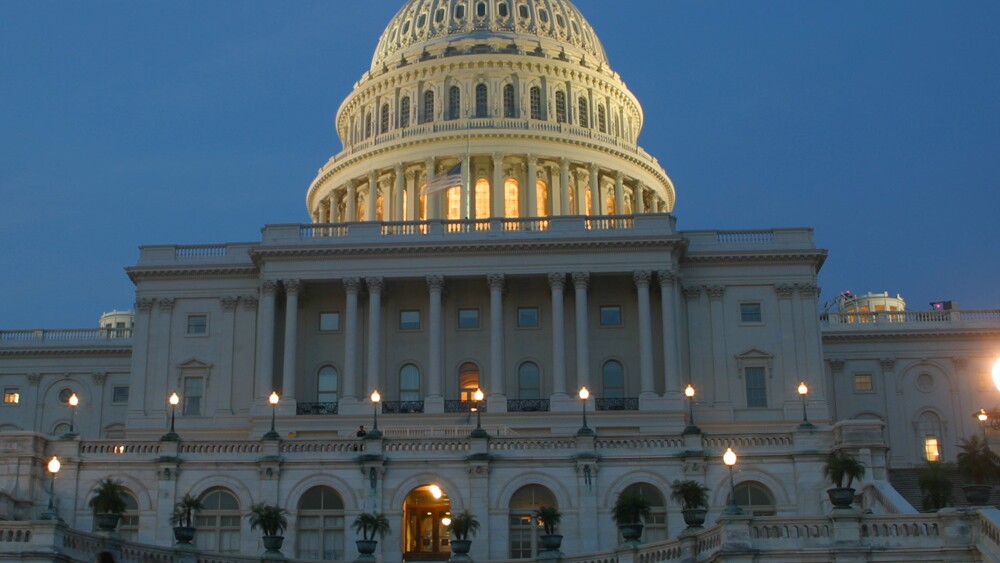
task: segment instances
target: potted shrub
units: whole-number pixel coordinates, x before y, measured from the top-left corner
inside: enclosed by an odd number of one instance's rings
[[[113,531],[118,526],[121,516],[127,508],[124,495],[128,492],[120,482],[107,478],[98,482],[88,503],[94,513],[96,526],[103,531]]]
[[[361,513],[355,519],[352,524],[353,531],[362,534],[362,539],[356,541],[357,548],[362,559],[374,559],[373,554],[377,544],[376,535],[380,538],[391,531],[389,522],[385,515],[381,513]]]
[[[708,497],[709,489],[703,484],[693,480],[675,480],[671,485],[671,499],[682,505],[682,514],[685,522],[689,528],[700,528],[704,523],[708,505]]]
[[[561,546],[563,536],[557,533],[559,525],[561,521],[561,513],[558,508],[551,506],[541,506],[533,511],[533,516],[543,527],[544,534],[540,536],[540,542],[544,551],[558,551]]]
[[[451,546],[453,555],[451,560],[459,561],[463,561],[468,559],[467,555],[471,546],[470,536],[475,536],[480,527],[480,523],[476,517],[468,509],[451,516],[451,523],[448,527],[454,537],[451,542]]]
[[[927,511],[935,511],[950,504],[953,484],[949,476],[951,464],[944,462],[929,462],[918,470],[918,485],[922,493],[922,510]]]
[[[957,456],[957,467],[962,476],[973,483],[962,488],[967,500],[970,504],[979,505],[988,504],[993,485],[987,483],[1000,476],[1000,458],[990,449],[986,440],[974,435],[967,440],[963,440],[959,445],[959,452]]]
[[[262,531],[262,541],[266,550],[265,557],[282,557],[280,551],[284,538],[281,534],[287,527],[287,511],[281,507],[261,502],[251,506],[248,517],[252,530],[259,527]]]
[[[194,515],[205,508],[199,498],[188,493],[183,496],[181,500],[175,503],[171,519],[175,540],[179,545],[191,545],[195,534],[194,519]]]
[[[855,490],[851,486],[854,480],[862,478],[865,473],[865,467],[858,459],[843,451],[835,451],[828,454],[824,468],[824,475],[830,479],[834,487],[827,491],[834,508],[850,508],[853,503]]]
[[[650,502],[636,492],[627,490],[619,494],[613,507],[612,516],[626,542],[638,542],[641,536],[644,525],[644,520],[649,517],[651,510]]]

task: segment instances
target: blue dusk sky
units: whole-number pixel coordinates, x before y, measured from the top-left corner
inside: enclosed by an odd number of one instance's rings
[[[1000,3],[994,0],[942,1],[768,1],[575,0],[604,43],[612,65],[643,105],[646,121],[639,143],[660,161],[677,186],[678,227],[685,230],[813,226],[817,245],[830,251],[819,278],[824,302],[843,290],[901,293],[912,309],[926,309],[930,301],[954,299],[964,308],[1000,308],[1000,31]],[[95,1],[7,0],[0,9],[0,329],[93,327],[103,311],[132,308],[135,292],[123,269],[137,261],[139,245],[256,241],[264,224],[309,222],[303,196],[317,169],[341,148],[332,126],[337,107],[369,65],[378,38],[402,1]]]

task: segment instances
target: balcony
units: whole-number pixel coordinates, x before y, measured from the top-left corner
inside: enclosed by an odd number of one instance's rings
[[[638,398],[595,398],[595,409],[598,411],[635,411],[639,410],[639,402]]]
[[[296,406],[296,415],[332,415],[338,413],[338,402],[298,402]]]
[[[399,414],[424,413],[424,401],[381,401],[381,412],[384,414]]]
[[[507,402],[507,408],[508,412],[545,412],[549,411],[550,403],[548,399],[509,399]]]

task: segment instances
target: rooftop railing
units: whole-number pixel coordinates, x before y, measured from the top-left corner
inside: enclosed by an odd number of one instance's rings
[[[825,328],[836,328],[854,330],[858,329],[875,328],[883,329],[903,325],[913,326],[918,325],[934,326],[951,325],[972,325],[977,324],[995,326],[1000,325],[1000,308],[983,310],[911,311],[892,311],[835,313],[824,313],[819,316],[821,326]]]
[[[128,340],[132,338],[133,332],[131,328],[98,328],[94,329],[39,329],[17,330],[0,330],[0,342],[102,342]]]

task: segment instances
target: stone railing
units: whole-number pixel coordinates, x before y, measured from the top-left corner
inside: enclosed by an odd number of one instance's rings
[[[40,329],[18,330],[0,330],[0,343],[37,343],[41,342],[50,343],[106,343],[110,341],[129,341],[132,337],[132,328],[95,328],[93,329]]]
[[[883,329],[893,325],[925,326],[929,328],[945,326],[979,326],[1000,327],[1000,309],[980,310],[906,311],[853,312],[849,313],[824,313],[820,315],[820,324],[824,329],[837,330],[862,330]]]
[[[617,411],[626,410],[630,411],[635,410],[639,410],[639,401],[637,397],[630,398],[595,398],[595,411]]]

